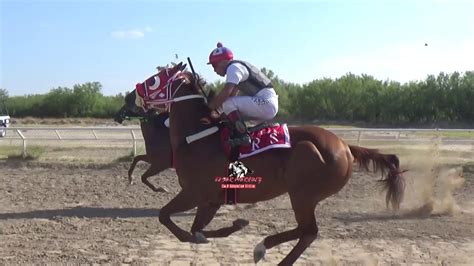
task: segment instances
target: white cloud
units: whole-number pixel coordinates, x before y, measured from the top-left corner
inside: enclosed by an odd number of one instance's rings
[[[151,27],[147,26],[145,28],[141,29],[121,30],[112,31],[110,35],[111,35],[111,37],[119,39],[137,39],[145,37],[145,33],[148,33],[153,31]]]
[[[342,56],[325,61],[315,67],[319,75],[327,77],[338,77],[349,72],[356,74],[368,74],[380,79],[389,79],[404,82],[415,80],[424,80],[428,74],[438,75],[441,72],[451,73],[455,71],[461,71],[474,70],[474,39],[457,42],[438,42],[428,43],[425,47],[425,41],[416,41],[409,43],[402,43],[386,45],[378,49]]]

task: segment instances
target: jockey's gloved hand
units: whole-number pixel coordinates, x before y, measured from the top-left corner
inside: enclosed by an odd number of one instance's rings
[[[219,114],[214,110],[210,110],[209,115],[200,119],[201,124],[208,125],[215,122],[219,120]]]
[[[221,113],[216,110],[214,110],[210,112],[210,117],[216,120],[218,120],[222,113]]]

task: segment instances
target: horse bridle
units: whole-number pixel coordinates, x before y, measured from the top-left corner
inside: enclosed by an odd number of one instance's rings
[[[164,101],[152,100],[148,100],[146,105],[147,105],[153,108],[154,107],[162,105],[165,105],[167,110],[170,111],[171,105],[173,103],[189,100],[194,99],[203,99],[207,105],[207,97],[204,96],[199,94],[185,95],[186,96],[175,97],[176,94],[179,90],[186,82],[186,78],[185,78],[181,76],[182,72],[178,71],[177,73],[170,78],[166,87],[167,91],[172,91],[172,87],[176,80],[181,80],[181,82],[173,93],[169,100]]]
[[[178,97],[175,98],[174,96],[185,82],[185,81],[184,77],[181,82],[174,92],[171,98],[171,103],[179,102],[188,100],[197,99],[203,99],[206,104],[207,104],[208,100],[204,95],[198,94],[187,95]],[[213,134],[219,131],[219,129],[216,125],[212,127],[208,128],[192,135],[186,137],[186,141],[189,145],[190,144],[195,141],[203,138]],[[170,85],[171,86],[174,82],[171,82]],[[171,108],[171,104],[170,103],[169,108],[170,109]]]
[[[168,113],[170,111],[172,103],[180,102],[189,100],[198,99],[203,99],[207,105],[208,99],[204,95],[198,94],[194,94],[175,97],[176,94],[179,90],[186,82],[186,78],[182,76],[183,71],[179,71],[169,78],[165,88],[169,91],[172,91],[172,87],[175,82],[176,81],[180,80],[180,82],[176,89],[171,96],[169,100],[165,101],[148,100],[147,105],[153,108],[158,105],[165,105]],[[213,134],[219,131],[217,125],[192,135],[186,137],[186,142],[189,144],[197,140]],[[191,85],[193,83],[189,80],[188,80]],[[142,108],[146,108],[144,106]]]
[[[187,79],[183,78],[182,77],[181,82],[173,93],[173,94],[171,97],[170,103],[172,103],[184,101],[192,99],[203,99],[206,104],[207,104],[207,97],[203,96],[205,95],[197,94],[188,95],[177,97],[175,98],[176,93],[178,92],[182,85],[186,83],[185,80]],[[170,90],[171,89],[174,82],[174,80],[167,85],[168,86],[170,86]],[[179,76],[179,75],[174,79],[176,80]]]

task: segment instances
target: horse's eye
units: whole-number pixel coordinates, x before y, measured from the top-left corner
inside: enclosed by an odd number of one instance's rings
[[[145,81],[145,82],[147,86],[148,87],[153,86],[155,82],[154,76],[152,77],[151,77]]]
[[[159,76],[155,76],[151,78],[146,81],[147,83],[147,87],[152,90],[157,90],[155,89],[159,88],[160,84],[160,80]]]

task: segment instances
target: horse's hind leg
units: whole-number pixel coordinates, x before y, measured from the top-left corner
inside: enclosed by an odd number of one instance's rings
[[[314,214],[316,204],[312,204],[302,198],[301,200],[296,200],[290,195],[295,215],[296,220],[298,224],[297,228],[270,236],[266,237],[263,241],[256,246],[254,250],[254,261],[256,263],[265,256],[266,249],[271,248],[282,243],[300,238],[298,242],[288,255],[281,261],[279,265],[292,265],[313,241],[317,238],[318,229]]]
[[[191,228],[191,233],[195,234],[196,233],[202,233],[205,237],[214,238],[222,237],[226,237],[233,233],[242,229],[250,223],[242,219],[238,219],[234,221],[232,226],[222,228],[217,230],[207,231],[203,231],[202,229],[209,224],[214,217],[217,211],[220,207],[220,205],[205,204],[207,205],[202,205],[198,206],[197,213],[193,224]]]
[[[168,192],[168,190],[164,187],[156,187],[147,179],[150,177],[164,170],[164,168],[152,163],[152,165],[145,171],[141,177],[142,182],[155,192]]]
[[[295,215],[298,225],[298,230],[300,235],[297,243],[290,252],[278,265],[292,265],[300,256],[311,244],[317,237],[318,229],[314,213],[315,205],[311,206],[303,206],[304,205],[308,205],[308,202],[300,202],[299,205],[305,207],[303,208],[296,209],[297,207],[293,204]]]
[[[314,213],[317,204],[322,196],[315,185],[322,183],[320,175],[325,163],[320,153],[312,143],[308,141],[303,141],[294,146],[292,155],[287,168],[289,195],[298,226],[294,229],[267,237],[254,248],[254,260],[256,262],[263,258],[267,249],[288,241],[299,239],[296,245],[280,264],[285,265],[294,263],[312,242],[316,239],[318,230]],[[302,165],[301,162],[307,162]],[[313,160],[308,162],[311,158]]]
[[[181,190],[177,195],[160,210],[159,217],[159,221],[166,227],[170,230],[172,234],[176,237],[182,242],[188,242],[199,243],[200,239],[192,235],[178,226],[171,220],[170,216],[172,214],[189,210],[197,206],[197,202],[193,196],[192,192],[184,190]]]

